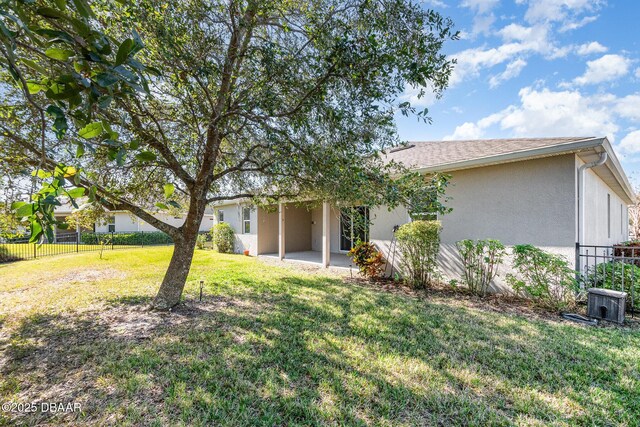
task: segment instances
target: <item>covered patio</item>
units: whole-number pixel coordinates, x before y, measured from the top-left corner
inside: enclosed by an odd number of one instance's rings
[[[257,252],[259,256],[273,257],[279,259],[318,264],[324,267],[349,267],[351,263],[345,252],[340,249],[340,211],[327,202],[322,203],[310,201],[305,203],[281,203],[271,209],[258,209],[258,243]]]

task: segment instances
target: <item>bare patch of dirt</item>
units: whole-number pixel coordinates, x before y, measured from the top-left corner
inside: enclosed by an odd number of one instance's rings
[[[87,283],[115,279],[124,279],[128,275],[122,271],[111,268],[109,269],[94,269],[78,270],[55,279],[49,284],[56,285],[63,285],[71,283]]]

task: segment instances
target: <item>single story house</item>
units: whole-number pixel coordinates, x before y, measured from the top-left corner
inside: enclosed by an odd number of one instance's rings
[[[95,223],[91,229],[82,230],[78,229],[56,230],[56,236],[83,231],[101,233],[108,233],[112,232],[119,233],[142,232],[147,232],[160,231],[145,221],[135,216],[128,211],[110,211],[104,221],[99,221]],[[173,226],[180,226],[185,222],[186,215],[174,215],[158,212],[153,215],[159,219]],[[213,224],[213,210],[207,209],[200,225],[200,232],[209,231]],[[72,213],[73,209],[70,204],[65,204],[55,209],[55,216],[57,220],[63,220]]]
[[[498,239],[506,245],[531,244],[562,255],[574,262],[576,243],[591,245],[611,245],[628,239],[628,206],[633,203],[634,193],[609,141],[604,137],[562,137],[558,138],[534,138],[411,142],[388,151],[385,156],[424,174],[439,172],[450,174],[452,178],[447,194],[452,212],[441,216],[442,228],[439,268],[445,277],[460,279],[461,265],[454,242],[464,239]],[[341,209],[326,202],[297,202],[283,203],[272,209],[259,208],[241,200],[217,203],[214,207],[214,222],[228,222],[236,232],[236,252],[247,250],[253,255],[266,255],[319,263],[323,265],[349,266],[350,262],[345,255],[357,238],[348,216],[341,215]],[[369,217],[370,225],[362,237],[376,244],[386,257],[392,258],[390,246],[395,226],[411,221],[411,214],[403,207],[390,210],[384,206],[358,207]],[[493,285],[498,288],[504,285],[504,274],[509,268],[507,264]]]

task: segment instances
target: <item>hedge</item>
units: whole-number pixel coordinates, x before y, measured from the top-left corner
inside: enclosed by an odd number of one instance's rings
[[[172,244],[173,241],[169,235],[159,231],[153,232],[142,232],[120,233],[81,233],[81,237],[80,240],[82,244],[91,245],[99,245],[104,239],[108,244],[119,245],[129,245],[133,246],[150,245],[157,245]]]

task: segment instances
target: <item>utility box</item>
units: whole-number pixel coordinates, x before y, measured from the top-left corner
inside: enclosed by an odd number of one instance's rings
[[[626,293],[607,289],[597,288],[590,288],[588,291],[588,302],[587,311],[588,317],[600,319],[623,324],[625,315]]]

